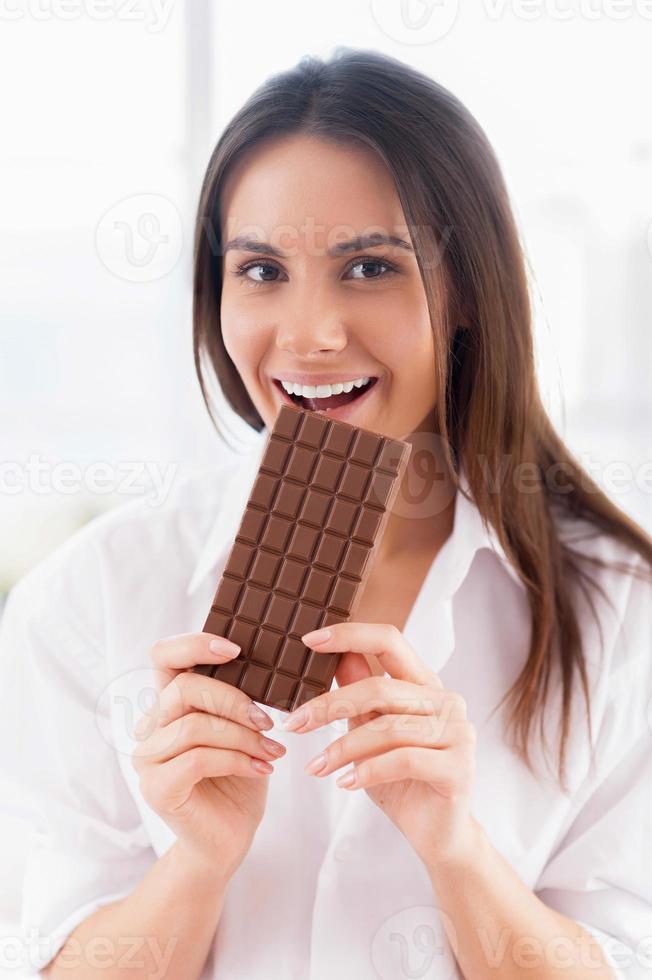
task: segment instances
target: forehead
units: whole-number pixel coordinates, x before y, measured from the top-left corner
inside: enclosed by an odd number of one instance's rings
[[[223,242],[245,232],[254,233],[272,243],[275,237],[306,242],[313,236],[344,238],[348,233],[358,234],[376,231],[406,236],[407,228],[399,197],[392,177],[382,160],[371,148],[352,144],[343,145],[304,135],[272,139],[247,151],[229,173],[223,185],[220,201],[220,210]]]

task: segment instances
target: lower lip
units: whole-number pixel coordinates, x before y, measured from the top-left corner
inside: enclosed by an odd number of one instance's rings
[[[313,410],[306,408],[303,410],[310,411],[314,411],[315,413],[340,420],[348,421],[357,414],[360,407],[365,405],[368,401],[370,396],[378,389],[381,383],[381,378],[377,378],[375,383],[366,388],[364,392],[351,402],[334,409],[319,409]],[[280,395],[283,403],[293,405],[298,408],[304,407],[292,399],[278,382],[272,381],[273,386]]]

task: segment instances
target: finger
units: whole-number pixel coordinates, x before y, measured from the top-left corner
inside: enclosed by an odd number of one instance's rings
[[[164,637],[158,640],[149,651],[150,658],[157,669],[157,678],[158,690],[162,689],[181,672],[199,664],[219,664],[231,660],[239,654],[241,647],[227,639],[211,633],[186,633]],[[210,649],[213,645],[215,650]]]
[[[400,631],[392,624],[347,622],[332,625],[326,628],[331,637],[321,642],[316,642],[317,634],[321,634],[322,630],[305,633],[301,638],[306,645],[318,652],[353,652],[377,658],[384,671],[393,678],[406,680],[421,684],[443,687],[437,674],[424,664]]]
[[[148,802],[159,812],[172,812],[185,804],[195,785],[204,778],[231,776],[254,777],[272,773],[274,769],[269,762],[263,762],[236,750],[211,748],[203,746],[197,746],[152,770],[141,784],[141,789]],[[255,765],[260,765],[263,769],[257,769]]]
[[[330,744],[318,758],[323,763],[319,769],[308,764],[305,771],[323,777],[350,763],[363,761],[402,746],[411,746],[442,750],[466,743],[469,723],[464,720],[445,720],[439,715],[383,715],[377,719],[355,728]]]
[[[383,716],[384,712],[375,710],[377,711],[368,711],[356,716],[357,717],[347,719],[348,728],[351,729]]]
[[[378,661],[374,658],[363,654],[344,652],[340,656],[334,677],[338,686],[343,687],[370,676],[377,674],[382,676],[384,672]],[[336,656],[336,654],[327,654],[331,656]]]
[[[134,755],[149,765],[164,763],[196,746],[202,745],[207,747],[233,749],[267,760],[278,758],[286,753],[285,746],[231,720],[199,711],[193,711],[158,729],[150,739],[143,743],[135,750]]]
[[[408,746],[396,748],[390,751],[355,764],[354,768],[340,777],[338,783],[350,775],[354,775],[354,781],[346,785],[347,789],[367,788],[377,785],[410,779],[428,782],[441,795],[450,798],[467,787],[468,774],[465,767],[460,765],[459,760],[454,752],[441,752],[428,748]]]
[[[268,714],[252,701],[248,695],[233,685],[220,680],[190,671],[182,671],[160,692],[157,703],[158,725],[168,725],[190,711],[197,710],[229,719],[249,728],[267,730],[274,727],[274,722]]]
[[[339,688],[343,687],[370,676],[384,676],[384,672],[378,660],[374,657],[355,653],[347,652],[342,655],[335,672],[335,679]],[[380,715],[379,711],[371,711],[350,719],[348,723],[349,727],[354,727]]]
[[[281,726],[286,730],[305,732],[343,718],[352,718],[375,711],[384,714],[431,714],[440,709],[447,698],[459,699],[461,695],[423,685],[379,676],[372,676],[344,687],[326,692],[311,699],[290,715]]]

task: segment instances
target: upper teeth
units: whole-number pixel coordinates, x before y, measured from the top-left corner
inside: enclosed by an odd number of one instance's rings
[[[364,377],[342,383],[330,385],[324,384],[315,386],[311,385],[303,385],[287,381],[281,380],[281,384],[287,393],[309,398],[326,398],[344,392],[350,392],[354,387],[359,388],[365,385],[370,381],[370,377]]]

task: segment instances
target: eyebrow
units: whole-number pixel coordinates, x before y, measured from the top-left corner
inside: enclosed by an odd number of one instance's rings
[[[337,257],[368,248],[376,247],[382,245],[389,245],[401,248],[409,251],[413,251],[412,245],[399,237],[391,235],[377,234],[362,235],[338,244],[327,250],[328,257]],[[239,250],[258,253],[263,252],[279,258],[285,258],[284,253],[271,244],[244,236],[231,239],[224,247],[223,254],[225,254],[230,250]]]

